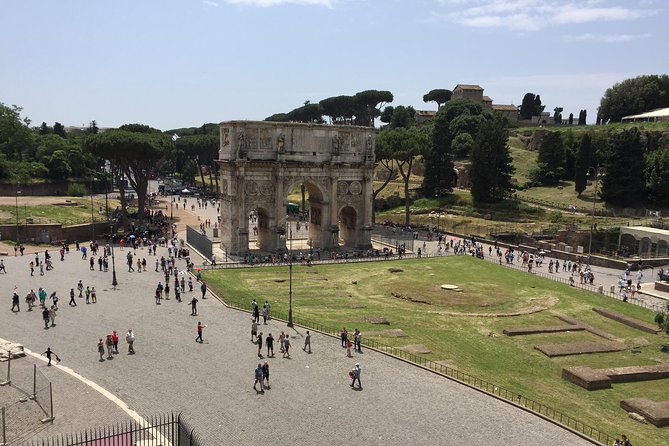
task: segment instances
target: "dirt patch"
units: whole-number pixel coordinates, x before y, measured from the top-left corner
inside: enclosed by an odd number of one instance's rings
[[[623,343],[611,341],[612,342],[581,342],[571,343],[549,344],[544,344],[536,345],[534,348],[540,351],[549,357],[553,357],[575,355],[596,353],[615,352],[625,350],[625,346]]]
[[[391,329],[387,330],[373,331],[368,331],[362,332],[363,336],[376,337],[406,337],[408,336],[403,330],[399,329]]]
[[[431,305],[431,303],[430,302],[425,300],[404,295],[400,293],[391,292],[391,296],[399,299],[406,300],[411,302],[429,305]]]
[[[405,271],[401,268],[393,267],[392,268],[388,268],[388,271],[391,273],[398,273],[403,272]]]
[[[364,317],[354,320],[358,322],[363,322],[373,324],[391,325],[390,324],[390,323],[385,317],[381,316],[364,316]]]
[[[401,347],[401,349],[410,353],[417,354],[430,354],[433,352],[432,351],[422,344],[410,344],[412,345],[407,345],[403,347]]]
[[[512,328],[504,329],[503,333],[508,336],[514,336],[536,334],[552,333],[561,332],[578,331],[582,331],[585,329],[581,326],[575,325],[569,325],[565,326],[548,326],[528,327]]]
[[[465,317],[512,317],[526,315],[535,313],[547,310],[548,308],[541,306],[533,306],[524,308],[511,312],[480,313],[476,312],[462,312],[440,311],[431,311],[430,313],[450,316]]]
[[[361,309],[361,308],[365,308],[367,307],[363,304],[357,303],[352,303],[351,305],[350,303],[350,308]]]
[[[605,317],[621,323],[630,327],[649,333],[656,334],[660,331],[657,326],[628,316],[618,312],[604,308],[596,307],[591,310]]]

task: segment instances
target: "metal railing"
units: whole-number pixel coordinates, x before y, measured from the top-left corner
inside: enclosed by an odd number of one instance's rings
[[[109,426],[99,427],[76,433],[23,443],[27,446],[87,446],[91,445],[112,446],[140,445],[145,446],[201,446],[205,444],[186,421],[181,414],[170,414],[151,417],[145,421],[132,421]]]
[[[588,425],[574,417],[514,391],[485,380],[406,351],[400,348],[388,345],[373,339],[362,338],[361,342],[364,346],[432,371],[463,384],[528,410],[549,420],[564,426],[591,440],[604,445],[612,444],[614,437],[594,427]],[[306,318],[304,318],[293,312],[293,323],[338,338],[340,331],[329,326]],[[251,305],[241,305],[226,301],[218,296],[215,296],[229,307],[248,312],[252,311]],[[286,314],[272,310],[272,317],[284,321],[289,318]]]
[[[0,445],[5,445],[16,439],[21,438],[30,432],[36,424],[52,422],[55,418],[53,407],[53,391],[52,384],[46,376],[38,369],[36,364],[32,364],[32,367],[26,365],[19,360],[13,359],[10,352],[9,358],[6,362],[6,377],[0,384],[10,386],[17,391],[18,395],[16,401],[8,403],[0,409]],[[39,407],[32,410],[24,405],[32,400]]]

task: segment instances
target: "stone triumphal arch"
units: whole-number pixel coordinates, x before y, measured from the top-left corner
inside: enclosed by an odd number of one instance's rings
[[[220,149],[219,153],[221,208],[221,248],[232,255],[243,255],[249,252],[249,216],[252,211],[258,217],[255,225],[259,249],[264,252],[278,252],[286,250],[287,195],[295,185],[303,184],[308,191],[309,197],[308,231],[311,247],[330,250],[339,248],[341,239],[345,248],[366,249],[371,248],[373,180],[375,132],[372,128],[363,127],[253,121],[228,121],[220,124]]]

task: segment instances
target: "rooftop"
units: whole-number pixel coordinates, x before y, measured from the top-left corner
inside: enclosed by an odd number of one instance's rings
[[[503,104],[493,104],[492,107],[493,110],[504,111],[518,111],[518,107],[512,104],[507,105]]]
[[[468,84],[457,84],[454,90],[459,88],[463,90],[478,90],[483,91],[483,89],[482,87],[478,85]]]

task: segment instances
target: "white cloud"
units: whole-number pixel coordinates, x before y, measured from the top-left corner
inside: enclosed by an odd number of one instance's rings
[[[638,40],[650,38],[651,34],[647,33],[641,34],[596,34],[586,33],[581,35],[571,36],[565,36],[563,40],[570,42],[588,42],[586,41],[609,43],[623,43]]]
[[[276,6],[280,5],[291,4],[295,5],[318,6],[332,7],[336,0],[222,0],[226,3],[236,5],[242,5],[264,7]]]
[[[219,5],[217,2],[209,0],[203,0],[203,4],[206,6],[213,7],[219,7]]]
[[[645,8],[648,3],[639,3],[640,7],[632,7],[612,5],[610,0],[583,0],[579,1],[551,0],[438,0],[436,1],[451,11],[446,13],[432,13],[430,18],[452,21],[465,26],[484,28],[505,28],[511,30],[535,31],[550,26],[608,21],[627,21],[655,15],[657,11]]]

